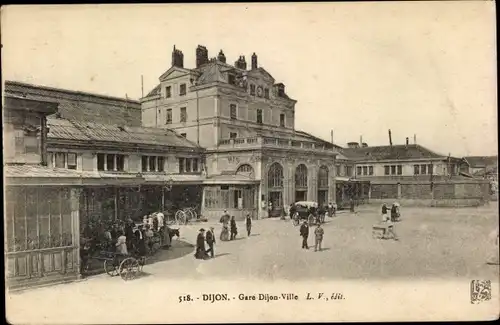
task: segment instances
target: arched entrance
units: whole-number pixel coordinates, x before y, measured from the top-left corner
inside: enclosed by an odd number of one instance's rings
[[[283,177],[284,179],[283,167],[279,163],[275,162],[269,167],[268,174],[268,199],[272,204],[273,210],[277,209],[281,209],[283,202]]]
[[[328,183],[328,178],[329,172],[328,167],[323,165],[319,168],[318,175],[318,202],[319,206],[322,206],[328,204],[328,188],[329,190]]]
[[[295,201],[303,201],[307,200],[307,185],[308,181],[307,174],[307,169],[306,165],[302,164],[301,164],[296,167],[295,176]]]

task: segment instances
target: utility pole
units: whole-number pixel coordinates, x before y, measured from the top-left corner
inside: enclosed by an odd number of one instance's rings
[[[143,79],[143,75],[141,75],[141,98],[145,97],[144,96],[144,88]]]

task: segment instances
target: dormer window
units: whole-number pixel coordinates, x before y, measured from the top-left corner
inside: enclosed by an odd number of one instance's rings
[[[179,92],[180,96],[182,96],[186,95],[186,84],[181,84],[180,86],[180,90]]]
[[[251,84],[250,87],[250,94],[254,96],[255,96],[256,90],[256,88],[254,84]]]
[[[270,89],[266,88],[264,90],[264,97],[267,99],[269,99],[269,90]]]
[[[234,74],[228,74],[228,83],[232,85],[235,85],[236,83],[236,78]]]

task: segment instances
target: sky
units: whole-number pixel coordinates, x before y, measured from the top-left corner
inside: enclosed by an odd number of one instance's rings
[[[198,44],[206,46],[212,58],[222,49],[229,63],[234,63],[240,55],[245,55],[248,65],[253,51],[258,55],[259,66],[264,67],[277,81],[286,84],[286,93],[296,101],[296,129],[303,130],[330,141],[332,129],[335,144],[344,146],[349,142],[362,140],[372,146],[389,144],[388,129],[392,130],[393,144],[404,144],[406,137],[436,152],[458,156],[497,154],[496,39],[494,2],[486,1],[434,2],[364,2],[326,3],[115,5],[2,6],[2,78],[42,85],[136,99],[141,98],[141,74],[144,79],[144,93],[149,92],[158,82],[159,76],[171,67],[171,53],[174,45],[184,53],[184,67],[195,68],[195,50]]]

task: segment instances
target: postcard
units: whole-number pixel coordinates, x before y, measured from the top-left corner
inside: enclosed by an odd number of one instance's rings
[[[245,3],[53,5],[2,6],[2,85],[6,317],[11,324],[105,324],[436,321],[495,320],[500,312],[497,120],[495,7],[492,1]]]

